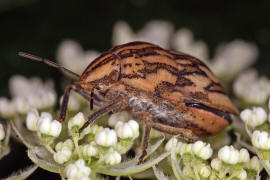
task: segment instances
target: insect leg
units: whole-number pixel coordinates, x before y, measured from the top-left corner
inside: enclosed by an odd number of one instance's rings
[[[106,113],[114,110],[119,107],[119,103],[115,102],[112,103],[104,107],[93,113],[89,116],[88,117],[88,121],[86,122],[85,123],[79,130],[79,133],[81,133],[87,126],[95,121],[95,119],[96,119],[102,115]]]
[[[68,86],[65,90],[65,91],[62,104],[61,107],[59,119],[60,122],[64,122],[66,117],[66,114],[68,103],[70,92],[73,88],[74,90],[74,85],[72,85]]]
[[[139,158],[139,164],[143,163],[144,159],[147,154],[147,149],[150,135],[151,127],[147,125],[145,125],[144,128],[142,143],[141,147],[142,149],[142,154]]]

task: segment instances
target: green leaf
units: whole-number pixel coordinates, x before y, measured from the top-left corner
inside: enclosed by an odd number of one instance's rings
[[[55,162],[54,161],[51,154],[43,147],[34,147],[29,149],[28,149],[27,153],[29,158],[38,166],[41,168],[54,173],[59,173],[63,172],[64,166],[60,165]]]
[[[137,161],[132,160],[113,166],[105,168],[97,169],[96,171],[100,173],[109,175],[114,176],[125,176],[130,175],[144,171],[149,168],[150,168],[161,161],[165,158],[170,154],[170,152],[166,152],[154,158],[145,162],[146,163],[140,164],[138,166]],[[128,166],[125,165],[129,164],[128,165]]]
[[[162,170],[159,169],[155,166],[152,167],[155,175],[158,180],[171,180],[172,178],[165,175]]]

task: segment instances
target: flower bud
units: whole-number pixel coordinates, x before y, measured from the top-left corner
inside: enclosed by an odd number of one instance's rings
[[[192,154],[192,144],[190,144],[182,143],[179,149],[179,153],[181,156],[185,154]]]
[[[72,153],[71,149],[65,146],[63,148],[55,153],[54,153],[53,157],[55,161],[56,162],[60,164],[62,164],[68,161],[71,157]]]
[[[174,137],[173,137],[166,143],[165,148],[165,150],[169,152],[170,151],[172,151],[172,148],[175,148],[177,144],[178,140]]]
[[[95,136],[95,142],[99,145],[107,147],[114,145],[117,143],[117,139],[116,132],[113,130],[108,129],[110,128],[106,128],[98,132]]]
[[[52,120],[52,118],[50,114],[48,113],[42,113],[41,116],[38,121],[37,125],[37,129],[40,133],[55,137],[59,136],[60,133],[62,128],[62,124],[56,120]]]
[[[114,127],[117,123],[118,122],[126,122],[131,119],[132,119],[131,115],[126,111],[120,111],[122,112],[118,112],[111,115],[110,116],[108,120],[108,122],[109,126]]]
[[[219,172],[222,166],[222,161],[220,159],[216,158],[214,158],[211,162],[211,167],[215,170]]]
[[[63,142],[58,142],[55,147],[56,152],[57,151],[59,151],[63,148],[66,147],[70,149],[72,151],[74,148],[74,144],[72,140],[70,139],[68,139]]]
[[[137,122],[133,120],[128,121],[127,123],[123,123],[122,121],[117,122],[116,126],[115,124],[115,129],[117,134],[119,138],[124,139],[134,139],[138,137],[139,135],[139,126]]]
[[[3,125],[0,123],[0,141],[2,141],[5,137],[5,133]]]
[[[262,166],[260,162],[260,161],[257,156],[253,156],[249,162],[247,164],[247,169],[252,169],[258,172],[261,171],[262,167]]]
[[[104,159],[105,159],[105,163],[109,165],[113,165],[117,164],[121,162],[121,155],[116,151],[111,148],[107,154],[105,154]]]
[[[13,102],[14,102],[14,104],[16,111],[22,114],[26,114],[27,112],[30,108],[30,106],[26,99],[23,97],[18,96],[18,97],[15,98]]]
[[[90,176],[91,170],[89,167],[85,166],[85,163],[83,159],[80,159],[78,160],[73,164],[69,164],[65,169],[65,173],[68,179],[77,180],[83,179],[84,178],[88,178],[89,174]]]
[[[81,149],[82,155],[85,157],[89,157],[96,156],[98,153],[98,148],[96,143],[94,142],[89,143],[91,144],[84,145],[80,147]]]
[[[249,162],[250,158],[249,152],[245,149],[243,147],[239,152],[239,161],[240,163],[244,163]]]
[[[103,130],[103,127],[101,126],[99,126],[95,124],[91,125],[90,126],[90,133],[95,135],[102,130]]]
[[[237,164],[239,161],[239,151],[232,146],[225,146],[221,148],[218,152],[218,158],[224,162],[228,164]]]
[[[77,128],[81,128],[84,124],[86,121],[83,113],[81,112],[78,113],[72,118],[68,121],[68,127],[70,130],[75,127]]]
[[[252,143],[256,148],[264,150],[269,150],[270,148],[270,139],[269,134],[265,131],[259,131],[257,130],[253,132],[251,139]]]
[[[0,97],[0,114],[1,116],[6,118],[14,115],[15,111],[15,108],[13,102],[8,100],[8,99],[4,97]]]
[[[212,155],[213,154],[213,150],[211,149],[210,144],[205,144],[207,143],[200,141],[195,142],[192,146],[192,150],[194,154],[202,159],[205,159],[203,160],[209,159]]]
[[[211,174],[211,168],[205,165],[205,164],[203,165],[202,165],[198,167],[198,171],[201,177],[202,176],[204,178],[208,178]]]
[[[237,177],[239,180],[243,180],[247,179],[247,173],[243,168],[238,175]]]
[[[267,119],[267,115],[264,109],[260,107],[253,107],[253,109],[252,110],[248,109],[245,109],[245,110],[241,112],[240,116],[243,121],[248,125],[251,127],[256,127],[264,123]]]
[[[37,123],[39,119],[39,114],[37,110],[37,109],[34,108],[32,109],[29,111],[28,111],[26,119],[26,123],[27,129],[31,130],[32,131],[37,131]]]

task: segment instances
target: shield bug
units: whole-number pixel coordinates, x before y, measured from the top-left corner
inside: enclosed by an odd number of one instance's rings
[[[64,122],[66,115],[67,107],[70,91],[73,90],[81,95],[90,102],[90,107],[92,110],[94,102],[101,108],[89,116],[87,121],[79,131],[81,131],[90,124],[94,122],[97,118],[105,113],[126,110],[130,111],[136,119],[144,124],[144,131],[142,143],[142,154],[140,158],[141,163],[147,152],[148,141],[151,128],[173,135],[178,135],[188,141],[194,141],[199,137],[216,134],[232,122],[230,114],[238,114],[238,110],[234,107],[224,89],[210,70],[205,64],[196,58],[186,54],[162,49],[161,47],[145,42],[133,42],[117,46],[104,53],[93,61],[89,65],[80,76],[48,60],[26,53],[20,52],[19,55],[25,57],[35,60],[40,61],[79,77],[79,81],[68,86],[65,91],[60,113],[59,121]]]

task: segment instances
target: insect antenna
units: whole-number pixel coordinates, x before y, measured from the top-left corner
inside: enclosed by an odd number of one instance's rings
[[[71,71],[72,70],[66,69],[66,68],[55,63],[47,59],[33,55],[28,53],[22,52],[18,52],[18,54],[19,56],[27,58],[33,60],[37,61],[42,62],[48,65],[56,68],[64,72],[66,72],[70,74],[79,78],[81,76],[79,75],[78,74]]]

